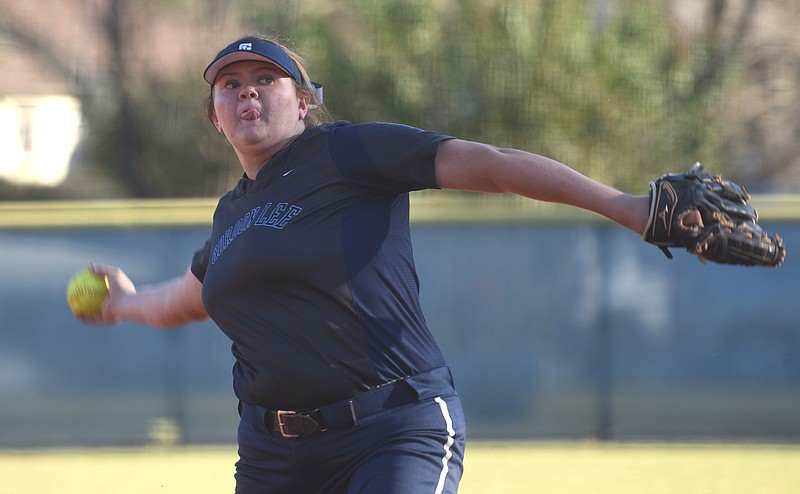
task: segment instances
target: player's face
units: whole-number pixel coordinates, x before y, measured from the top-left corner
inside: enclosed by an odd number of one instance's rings
[[[304,130],[303,120],[308,110],[307,100],[299,96],[292,79],[283,71],[271,63],[256,61],[241,61],[228,65],[221,70],[213,87],[215,124],[220,131],[224,133],[239,155],[246,154],[272,155],[288,140]]]

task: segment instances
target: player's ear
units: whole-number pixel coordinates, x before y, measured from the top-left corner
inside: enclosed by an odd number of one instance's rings
[[[219,121],[216,114],[215,108],[214,89],[212,85],[205,102],[205,112],[206,116],[219,133],[224,134],[224,132]]]
[[[219,133],[224,135],[224,132],[218,118],[217,118],[216,114],[212,112],[210,116],[210,119],[212,123]]]
[[[298,93],[298,115],[300,121],[304,120],[306,115],[308,114],[310,102],[310,98],[304,93]]]

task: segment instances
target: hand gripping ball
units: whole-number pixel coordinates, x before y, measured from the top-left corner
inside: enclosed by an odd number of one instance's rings
[[[103,304],[109,292],[108,287],[108,277],[95,274],[91,272],[87,269],[83,269],[75,274],[68,283],[66,295],[68,305],[76,316],[91,317],[99,315],[102,309]]]

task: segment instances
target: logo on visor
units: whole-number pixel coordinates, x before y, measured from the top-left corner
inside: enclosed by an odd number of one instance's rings
[[[249,43],[241,43],[239,46],[239,50],[243,50],[250,51],[252,50],[252,43],[248,42]]]

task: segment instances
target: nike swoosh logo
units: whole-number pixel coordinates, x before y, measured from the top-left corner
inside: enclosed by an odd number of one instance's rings
[[[292,173],[295,169],[293,168],[283,173],[282,176],[285,177]]]

